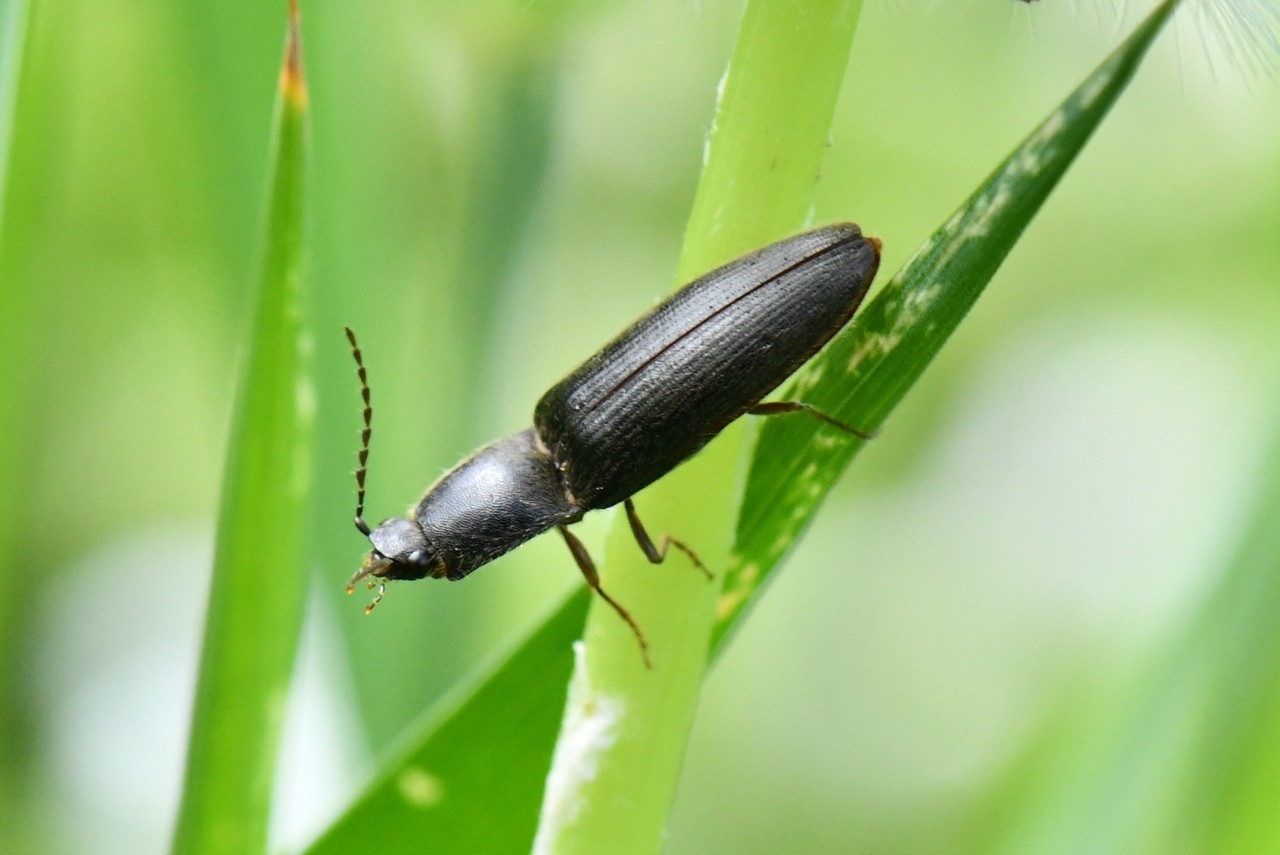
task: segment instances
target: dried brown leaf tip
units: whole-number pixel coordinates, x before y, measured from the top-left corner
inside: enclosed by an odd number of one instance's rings
[[[297,0],[289,0],[289,16],[284,63],[281,70],[280,85],[282,94],[287,101],[297,109],[305,109],[307,102],[307,89],[302,65],[301,46],[300,14]]]

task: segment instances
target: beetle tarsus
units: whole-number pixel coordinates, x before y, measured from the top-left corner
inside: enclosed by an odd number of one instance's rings
[[[384,598],[386,589],[386,582],[376,583],[371,579],[368,579],[368,589],[373,591],[376,587],[377,593],[372,601],[365,606],[364,613],[369,616],[374,609]]]
[[[586,548],[578,538],[564,526],[557,526],[570,550],[589,587],[610,605],[615,611],[630,627],[635,635],[640,647],[642,658],[647,669],[652,669],[652,663],[649,656],[647,640],[639,626],[627,610],[605,592],[600,584],[598,571]]]
[[[661,564],[665,559],[669,546],[674,546],[685,554],[706,577],[708,581],[714,580],[714,576],[690,547],[666,533],[662,534],[656,547],[638,516],[632,499],[628,498],[623,502],[633,536],[650,562],[654,564]]]
[[[878,429],[869,432],[853,427],[842,421],[807,403],[798,401],[776,401],[770,402],[758,403],[747,410],[748,414],[762,416],[779,415],[802,412],[812,415],[825,423],[842,431],[863,440],[870,440],[876,437],[879,433]]]

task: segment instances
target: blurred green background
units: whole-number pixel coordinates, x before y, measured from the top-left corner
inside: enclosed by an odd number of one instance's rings
[[[669,852],[966,851],[993,816],[1015,810],[1009,784],[1062,725],[1129,702],[1215,589],[1245,524],[1275,431],[1280,373],[1280,107],[1275,80],[1229,54],[1189,5],[1157,44],[1128,92],[1020,243],[959,334],[858,462],[708,681],[670,829]],[[396,585],[371,619],[342,591],[364,548],[350,524],[359,403],[342,324],[361,334],[376,404],[368,517],[400,513],[433,477],[483,441],[526,426],[538,395],[669,288],[714,100],[740,11],[738,3],[303,4],[304,49],[312,102],[312,246],[318,423],[315,591],[282,764],[276,843],[296,849],[351,798],[398,729],[581,581],[558,538],[543,538],[460,584]],[[32,6],[0,243],[3,417],[4,707],[3,823],[14,852],[153,852],[167,846],[178,797],[230,403],[259,247],[269,131],[286,4],[199,4],[104,0]],[[884,279],[1145,12],[1095,3],[867,4],[819,188],[814,223],[851,218],[885,241]],[[0,0],[0,26],[13,27],[14,0]],[[262,567],[261,597],[272,595],[272,567]]]

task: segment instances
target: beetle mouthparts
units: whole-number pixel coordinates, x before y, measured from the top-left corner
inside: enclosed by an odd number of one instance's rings
[[[365,558],[360,569],[349,579],[347,588],[348,593],[352,593],[357,583],[369,577],[381,577],[393,562],[375,551],[368,554]]]
[[[368,579],[368,586],[370,590],[377,589],[377,593],[373,600],[365,607],[365,614],[369,615],[385,596],[386,582],[374,583],[374,577],[381,577],[393,562],[373,550],[365,559],[360,570],[355,573],[349,581],[346,590],[347,595],[354,593],[356,583],[363,579]]]

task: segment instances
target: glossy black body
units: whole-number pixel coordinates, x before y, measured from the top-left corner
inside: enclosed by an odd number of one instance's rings
[[[562,471],[571,492],[590,508],[609,507],[631,496],[685,460],[787,378],[849,320],[864,295],[878,262],[877,249],[850,224],[799,235],[749,254],[696,280],[667,299],[546,393],[535,408],[534,425]]]
[[[585,510],[573,502],[563,488],[555,463],[538,441],[533,427],[481,448],[441,478],[424,495],[412,512],[413,519],[427,536],[449,579],[458,579],[555,525],[576,521]]]
[[[743,257],[697,279],[655,307],[543,396],[535,408],[534,426],[480,449],[431,486],[406,519],[387,520],[369,535],[375,549],[358,575],[407,580],[427,576],[458,579],[546,530],[578,521],[586,511],[619,504],[690,457],[728,424],[749,410],[816,352],[848,321],[865,295],[879,264],[879,243],[863,237],[855,224],[841,224],[794,236]]]

